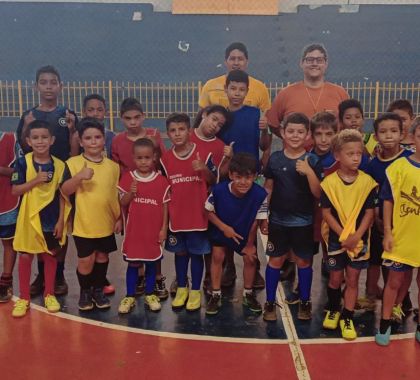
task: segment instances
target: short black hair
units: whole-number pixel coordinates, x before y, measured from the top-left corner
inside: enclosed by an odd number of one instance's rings
[[[54,66],[50,65],[46,65],[39,68],[36,72],[36,82],[38,82],[41,75],[42,74],[51,74],[55,75],[60,83],[61,83],[61,79],[60,75],[58,71]]]
[[[345,111],[351,108],[356,108],[360,111],[363,118],[364,118],[364,115],[363,108],[360,102],[356,99],[348,99],[341,102],[338,107],[339,113],[339,119],[341,123],[343,120]]]
[[[193,128],[198,128],[201,123],[203,114],[209,115],[213,113],[218,113],[222,114],[226,121],[223,127],[225,127],[230,122],[231,116],[230,112],[223,106],[218,104],[214,104],[199,110],[194,121]]]
[[[166,126],[167,130],[169,126],[171,123],[185,123],[189,129],[190,127],[190,118],[187,114],[183,113],[173,113],[169,115],[166,120]]]
[[[302,53],[301,60],[303,61],[307,54],[313,51],[317,50],[321,52],[324,56],[325,60],[329,59],[328,58],[327,51],[324,45],[320,43],[313,43],[315,44],[310,44],[304,47],[302,51]]]
[[[228,87],[230,83],[230,82],[245,83],[248,88],[249,86],[249,76],[245,71],[239,70],[232,70],[227,74],[226,81],[226,87]]]
[[[388,112],[392,112],[396,110],[401,110],[405,111],[409,114],[411,118],[413,117],[414,113],[412,105],[409,100],[403,99],[399,99],[395,100],[389,104],[386,111]]]
[[[105,98],[98,94],[91,94],[86,96],[85,96],[83,100],[83,109],[85,109],[87,105],[87,103],[91,100],[97,100],[104,104],[105,109],[106,107],[106,102]]]
[[[414,120],[410,128],[410,133],[414,135],[417,129],[420,128],[420,116],[417,116]]]
[[[140,102],[135,98],[130,97],[123,100],[120,107],[120,116],[122,117],[125,112],[131,111],[133,110],[138,111],[143,114],[144,113],[143,108]]]
[[[336,116],[333,113],[325,111],[322,111],[315,114],[310,121],[310,127],[312,134],[318,129],[323,128],[330,128],[335,132],[333,133],[337,133],[338,128],[338,124]]]
[[[227,60],[230,54],[233,50],[238,50],[242,52],[245,56],[247,60],[248,58],[248,51],[246,47],[243,43],[239,42],[235,42],[233,43],[232,43],[226,48],[225,53],[225,60]]]
[[[28,125],[27,136],[29,136],[30,132],[31,131],[37,129],[47,129],[52,137],[53,135],[53,129],[50,124],[46,121],[42,120],[34,120]]]
[[[374,128],[374,132],[377,134],[380,123],[387,120],[392,120],[397,121],[399,126],[400,132],[404,131],[403,130],[403,123],[401,118],[398,114],[391,112],[387,112],[385,113],[384,113],[374,120],[373,126]]]
[[[285,130],[289,123],[298,124],[302,124],[304,125],[306,130],[309,131],[309,128],[310,122],[308,118],[305,114],[297,112],[296,112],[287,116],[284,122],[283,127]]]
[[[86,130],[90,128],[94,128],[99,130],[104,136],[105,134],[104,125],[96,119],[92,117],[85,117],[78,122],[77,126],[77,130],[80,138],[81,138]]]
[[[151,139],[146,137],[142,137],[144,138],[140,138],[134,141],[133,146],[133,153],[136,147],[147,147],[151,148],[154,153],[155,151],[155,145]]]
[[[239,152],[234,154],[229,164],[229,169],[228,167],[230,173],[236,173],[240,175],[248,175],[252,174],[253,175],[257,173],[257,161],[253,155],[249,153]]]

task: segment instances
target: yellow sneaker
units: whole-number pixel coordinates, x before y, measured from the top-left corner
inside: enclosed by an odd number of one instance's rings
[[[200,290],[190,290],[189,295],[188,301],[186,307],[187,310],[190,311],[195,311],[200,309],[201,307],[201,294]]]
[[[400,304],[393,306],[392,311],[391,320],[392,320],[400,324],[403,322],[403,318],[405,315],[402,309],[402,305]]]
[[[29,301],[22,299],[18,299],[16,302],[12,311],[12,316],[18,318],[23,317],[26,315],[27,311],[29,308]]]
[[[130,312],[134,307],[136,303],[136,301],[134,297],[124,297],[121,301],[119,306],[118,311],[120,314],[126,314]]]
[[[54,295],[52,295],[49,294],[45,297],[44,302],[45,306],[48,312],[53,313],[59,312],[61,308],[61,306]]]
[[[338,326],[339,321],[340,317],[340,312],[338,311],[327,311],[326,315],[323,322],[323,328],[331,330],[335,330]]]
[[[184,307],[187,301],[188,297],[188,288],[186,287],[180,288],[182,287],[178,287],[176,293],[175,297],[172,302],[172,308],[177,309]]]
[[[157,295],[153,294],[149,295],[146,295],[145,298],[145,306],[149,308],[149,310],[154,311],[159,311],[161,310],[161,306],[159,297]]]
[[[342,332],[342,337],[346,340],[355,340],[357,337],[357,333],[354,327],[353,321],[349,318],[345,318],[347,319],[341,319],[339,323],[340,323],[340,327]]]
[[[363,309],[367,311],[375,311],[376,309],[376,301],[374,297],[369,297],[365,296],[365,297],[358,298],[356,303],[355,308],[357,310],[361,310]]]

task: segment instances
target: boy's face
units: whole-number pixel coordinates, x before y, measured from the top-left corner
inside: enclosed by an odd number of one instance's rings
[[[232,182],[231,188],[233,193],[237,196],[240,197],[245,195],[251,188],[256,178],[256,174],[251,174],[242,175],[236,172],[233,172],[229,171],[229,177]]]
[[[233,49],[230,53],[228,57],[225,61],[225,64],[229,73],[230,71],[234,70],[239,70],[246,71],[246,69],[248,65],[248,60],[245,55],[244,53],[237,49]]]
[[[363,143],[359,142],[348,142],[343,145],[339,151],[334,154],[336,160],[340,162],[340,167],[352,171],[356,171],[360,165],[362,159],[363,149]]]
[[[324,126],[317,128],[313,133],[314,144],[315,148],[315,152],[318,154],[325,154],[330,151],[331,143],[332,140],[335,135],[335,133],[332,127]]]
[[[38,128],[30,130],[29,135],[26,139],[28,145],[32,148],[33,152],[39,155],[43,155],[48,154],[51,146],[55,142],[55,137],[51,135],[49,130],[46,128]]]
[[[155,156],[154,151],[151,147],[145,146],[135,146],[133,154],[133,158],[137,169],[140,173],[144,174],[148,174],[152,172],[154,168],[154,162]]]
[[[306,128],[304,124],[288,123],[285,127],[281,129],[281,135],[283,139],[285,145],[289,147],[294,149],[298,149],[304,146],[306,141],[309,136],[309,132]]]
[[[363,114],[362,114],[358,108],[349,108],[344,112],[343,116],[342,125],[343,125],[343,129],[355,129],[361,131],[364,124]]]
[[[106,112],[106,108],[104,104],[100,100],[96,99],[90,99],[86,104],[86,106],[83,111],[83,116],[86,117],[91,117],[96,119],[101,122],[103,122],[105,118]]]
[[[137,110],[131,110],[124,112],[124,113],[121,118],[124,126],[128,131],[137,132],[140,130],[144,121],[145,117],[144,113],[141,112]]]
[[[391,111],[394,113],[398,115],[399,115],[402,120],[403,124],[403,133],[405,137],[409,131],[410,127],[412,123],[413,119],[410,115],[406,110],[398,109],[393,110],[395,111]]]
[[[98,157],[103,155],[104,146],[105,144],[105,140],[104,136],[100,130],[96,128],[87,128],[83,133],[83,134],[80,138],[80,144],[86,154],[94,157]]]
[[[401,141],[402,135],[400,130],[398,121],[392,120],[383,120],[378,126],[377,131],[375,134],[376,139],[384,149],[392,149],[399,145],[400,141]]]
[[[226,121],[224,115],[218,112],[214,112],[210,114],[203,113],[202,120],[202,126],[201,130],[205,137],[210,138],[214,137],[221,129],[222,128]]]
[[[41,73],[36,84],[36,90],[39,92],[41,100],[55,101],[58,97],[61,90],[61,84],[58,79],[56,75],[52,73]]]
[[[313,79],[322,79],[324,76],[328,66],[328,63],[323,53],[318,50],[313,50],[315,51],[308,52],[302,60],[300,65],[305,77]]]
[[[248,92],[248,87],[246,83],[238,82],[233,82],[233,81],[229,83],[229,84],[225,89],[229,103],[231,106],[235,106],[237,107],[242,105],[246,96]]]
[[[182,122],[179,123],[171,122],[167,128],[167,134],[170,140],[174,147],[180,147],[184,146],[188,143],[189,139],[189,129],[187,124]]]

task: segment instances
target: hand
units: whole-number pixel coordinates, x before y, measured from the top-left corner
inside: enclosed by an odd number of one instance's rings
[[[269,220],[265,219],[261,221],[260,226],[260,230],[263,235],[268,235],[268,221]]]
[[[92,168],[88,168],[87,165],[86,161],[85,160],[83,168],[76,174],[83,180],[89,180],[93,177],[94,173],[94,171]]]
[[[64,222],[62,221],[58,221],[54,228],[54,230],[53,234],[56,239],[59,240],[62,238],[64,226]]]
[[[75,132],[76,128],[75,127],[75,115],[71,113],[67,110],[66,109],[66,114],[65,118],[67,126],[67,127],[71,133]]]
[[[36,120],[31,110],[24,118],[24,127],[27,127],[32,121]]]
[[[131,182],[130,190],[131,194],[135,196],[136,194],[137,196],[137,181],[135,180],[133,180],[132,184]]]
[[[228,158],[230,159],[232,158],[234,153],[233,152],[233,144],[235,143],[234,141],[229,144],[230,145],[224,146],[224,148],[223,155]]]
[[[391,252],[393,249],[394,245],[392,232],[389,230],[385,232],[383,242],[383,247],[384,251]]]
[[[199,152],[197,152],[196,157],[196,158],[192,163],[193,170],[197,171],[201,171],[205,169],[206,166],[205,165],[204,161],[201,160]]]
[[[246,256],[252,257],[256,257],[256,251],[257,253],[256,247],[253,243],[251,245],[247,244],[243,249],[241,253],[245,255]]]
[[[167,237],[167,230],[168,229],[164,228],[159,231],[158,239],[158,243],[160,244],[163,244]]]
[[[267,119],[265,115],[262,115],[259,120],[259,129],[262,131],[267,131],[268,129],[268,123]]]
[[[350,251],[351,251],[356,247],[360,240],[360,238],[359,236],[355,234],[350,234],[347,239],[341,243],[342,247],[347,250]]]
[[[120,219],[118,219],[115,224],[114,227],[114,233],[118,234],[121,233],[122,229],[122,220]]]
[[[46,172],[42,171],[42,167],[40,165],[38,171],[36,178],[36,182],[39,183],[45,183],[49,181],[48,174],[48,172]]]
[[[240,240],[243,240],[243,238],[241,235],[237,234],[235,230],[231,227],[230,226],[226,226],[222,231],[225,237],[233,239],[237,244],[240,244]]]
[[[299,174],[307,176],[312,170],[311,166],[309,164],[308,160],[308,156],[306,156],[304,160],[298,160],[296,163],[296,170]]]

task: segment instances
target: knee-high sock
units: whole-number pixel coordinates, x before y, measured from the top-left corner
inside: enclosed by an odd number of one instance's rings
[[[136,293],[136,287],[138,279],[138,267],[136,266],[132,266],[128,265],[127,267],[126,276],[126,280],[127,296],[130,297],[134,297]]]
[[[31,268],[33,255],[26,254],[24,255],[21,254],[19,257],[18,268],[19,278],[20,298],[25,300],[30,301],[30,284]]]
[[[201,284],[203,275],[204,267],[204,259],[202,255],[196,255],[192,254],[191,256],[190,254],[191,262],[191,278],[192,284],[191,289],[194,290],[198,290],[201,288]]]
[[[54,287],[56,274],[57,262],[56,258],[47,253],[43,253],[42,256],[43,256],[44,264],[44,280],[45,284],[44,293],[44,298],[48,295],[54,295]]]
[[[145,278],[146,282],[145,291],[146,295],[148,295],[153,294],[156,280],[156,262],[152,261],[153,262],[145,262]]]
[[[95,289],[101,289],[105,286],[106,280],[106,273],[108,265],[108,262],[101,263],[97,262],[95,262],[92,273],[92,284]]]
[[[77,275],[80,287],[83,290],[88,290],[91,288],[92,284],[92,282],[91,273],[87,274],[81,274],[77,269]]]
[[[274,268],[267,264],[265,273],[266,285],[266,289],[267,301],[270,302],[274,302],[276,298],[276,292],[279,280],[280,280],[280,269]]]
[[[187,276],[189,257],[188,255],[180,255],[176,254],[175,257],[175,262],[176,276],[178,284],[178,287],[186,287],[187,283]]]
[[[300,299],[301,301],[305,302],[310,300],[311,290],[312,280],[313,274],[313,270],[311,266],[304,268],[298,268],[299,293]]]

